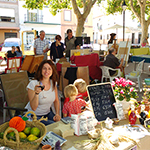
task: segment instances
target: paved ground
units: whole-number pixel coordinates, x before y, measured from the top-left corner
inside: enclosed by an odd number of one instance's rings
[[[145,78],[150,78],[150,73],[148,69],[148,67],[150,64],[146,63],[144,65],[144,72],[145,72],[147,73],[142,73],[142,81],[143,83]],[[130,72],[134,69],[134,64],[133,63],[129,63],[125,70],[125,72],[126,74]],[[135,87],[137,91],[139,96],[138,100],[142,100],[142,98],[143,92],[139,92],[138,89],[138,85],[136,80],[134,80],[135,86],[133,87]],[[2,122],[3,118],[2,116],[3,116],[2,110],[0,110],[0,124],[4,123]],[[0,97],[0,106],[2,106],[2,101]],[[6,121],[10,120],[9,119],[9,116],[7,112],[7,120]]]

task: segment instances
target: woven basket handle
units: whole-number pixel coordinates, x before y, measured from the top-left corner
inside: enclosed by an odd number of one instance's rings
[[[29,111],[27,112],[26,112],[24,116],[27,117],[28,114],[33,114],[33,121],[37,121],[37,116],[36,115],[33,111]],[[49,119],[47,117],[45,118],[42,116],[38,121],[42,121],[43,120],[47,121]]]
[[[13,128],[10,127],[6,129],[4,133],[3,140],[4,138],[4,144],[5,146],[7,142],[10,142],[7,138],[6,136],[9,131],[14,131],[16,138],[17,147],[19,147],[20,139],[19,140],[19,135],[18,131],[14,128]]]
[[[27,117],[28,114],[32,114],[33,116],[33,121],[37,121],[37,117],[35,113],[33,111],[30,111],[26,112],[24,116]]]

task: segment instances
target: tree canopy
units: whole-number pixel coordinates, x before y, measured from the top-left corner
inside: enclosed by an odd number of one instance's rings
[[[86,19],[90,12],[92,7],[96,2],[99,3],[102,1],[100,0],[25,0],[25,5],[23,7],[30,9],[43,9],[44,6],[48,6],[50,10],[50,12],[54,15],[55,15],[63,9],[72,9],[72,7],[77,18],[78,23],[77,26],[76,32],[76,36],[80,36],[82,34],[82,30]],[[81,13],[80,9],[82,8],[83,9],[83,13]]]
[[[148,27],[150,23],[150,0],[126,0],[127,8],[129,10],[132,12],[132,16],[133,18],[137,18],[141,25],[142,29],[142,35],[141,40],[142,38],[141,43],[144,39],[144,38],[148,36]],[[106,10],[107,14],[113,14],[117,12],[122,12],[123,10],[122,11],[122,6],[123,0],[107,0],[107,5]]]

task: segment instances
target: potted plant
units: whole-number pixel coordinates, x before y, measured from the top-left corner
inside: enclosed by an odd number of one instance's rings
[[[121,77],[122,78],[115,78],[115,81],[112,81],[112,85],[114,89],[115,99],[116,97],[116,102],[121,103],[122,103],[123,109],[126,114],[128,111],[128,107],[129,109],[130,103],[137,101],[135,100],[138,96],[137,97],[137,93],[133,87],[130,87],[133,85],[132,81],[128,80],[125,79]]]

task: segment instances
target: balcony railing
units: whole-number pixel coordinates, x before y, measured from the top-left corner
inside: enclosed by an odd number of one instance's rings
[[[26,14],[24,14],[24,22],[43,22],[43,15],[40,15],[30,16]]]

